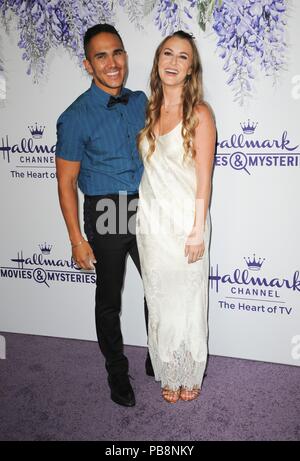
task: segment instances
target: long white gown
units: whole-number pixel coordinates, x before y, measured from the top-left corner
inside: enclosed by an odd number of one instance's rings
[[[207,320],[208,292],[209,244],[211,227],[209,210],[207,213],[204,232],[205,251],[202,259],[189,265],[184,253],[185,244],[194,222],[196,187],[196,177],[194,160],[189,158],[183,162],[184,151],[181,131],[182,123],[179,123],[173,130],[157,138],[155,151],[149,161],[145,159],[148,149],[148,141],[144,138],[140,152],[144,161],[144,171],[139,190],[139,202],[137,214],[137,240],[140,257],[143,282],[149,311],[149,320],[148,345],[156,380],[161,382],[162,387],[167,386],[174,391],[181,386],[188,388],[201,387],[207,359],[207,341],[208,329]]]

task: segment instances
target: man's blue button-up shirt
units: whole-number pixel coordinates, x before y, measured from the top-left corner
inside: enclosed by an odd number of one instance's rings
[[[108,109],[107,105],[110,95],[92,83],[91,87],[71,104],[57,120],[57,134],[56,155],[66,160],[81,162],[78,183],[79,187],[84,194],[92,195],[118,194],[126,191],[128,194],[137,193],[143,170],[143,165],[137,149],[136,138],[139,131],[144,127],[147,96],[141,91],[132,91],[123,87],[121,94],[129,93],[129,99],[127,105],[119,103]]]

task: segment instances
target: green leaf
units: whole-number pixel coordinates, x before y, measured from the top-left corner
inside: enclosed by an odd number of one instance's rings
[[[202,21],[199,19],[198,23],[202,31],[205,32],[206,28],[206,23]]]
[[[156,0],[145,0],[144,3],[144,15],[146,16],[150,14],[153,10],[156,3]]]

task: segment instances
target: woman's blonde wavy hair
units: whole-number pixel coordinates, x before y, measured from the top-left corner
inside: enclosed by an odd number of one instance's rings
[[[195,154],[193,146],[193,140],[198,122],[194,109],[199,103],[203,103],[202,68],[200,57],[192,36],[184,31],[177,31],[164,39],[158,47],[155,54],[152,70],[150,76],[150,84],[151,94],[148,104],[146,114],[146,123],[144,129],[140,131],[137,141],[139,150],[141,150],[141,146],[142,140],[146,137],[149,144],[149,149],[146,158],[150,159],[155,149],[155,144],[156,138],[154,132],[154,128],[158,121],[160,116],[161,107],[163,100],[163,93],[161,80],[158,71],[158,63],[161,52],[165,44],[170,38],[177,37],[186,40],[190,43],[193,52],[191,70],[191,74],[186,76],[182,93],[183,109],[182,128],[183,144],[185,153],[184,158],[190,155],[194,158]]]

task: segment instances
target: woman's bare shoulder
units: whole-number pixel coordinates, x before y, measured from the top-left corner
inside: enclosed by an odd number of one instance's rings
[[[215,118],[214,113],[210,105],[205,101],[203,101],[195,106],[194,111],[199,121],[200,122],[204,122],[208,123],[213,122],[215,125]]]

